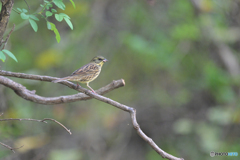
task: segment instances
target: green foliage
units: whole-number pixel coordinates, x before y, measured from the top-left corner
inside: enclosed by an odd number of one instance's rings
[[[41,16],[40,17],[45,19],[47,23],[47,28],[55,33],[57,42],[59,43],[61,39],[59,32],[56,27],[54,23],[48,21],[47,18],[52,16],[54,14],[57,21],[61,22],[64,18],[65,21],[71,29],[72,30],[73,30],[73,26],[71,20],[70,22],[70,17],[66,14],[65,13],[61,13],[57,14],[57,10],[53,8],[53,4],[57,6],[59,8],[63,10],[65,10],[65,5],[63,2],[63,0],[51,0],[53,1],[44,0],[42,5],[41,3],[40,6],[42,9],[40,12],[36,13],[31,13],[33,14],[28,13],[28,10],[24,8],[22,10],[21,8],[13,9],[14,11],[18,13],[23,20],[28,20],[33,30],[36,32],[38,31],[38,24],[35,22],[40,20],[39,19],[37,16]],[[15,56],[9,51],[5,49],[5,50],[0,51],[0,58],[4,63],[6,59],[5,53],[17,62],[17,60]],[[75,9],[75,3],[71,0],[70,1]]]
[[[204,66],[205,83],[207,88],[209,88],[209,89],[219,102],[229,102],[233,100],[234,98],[234,93],[230,84],[231,84],[231,80],[227,74],[226,72],[225,72],[214,64],[210,62]]]
[[[6,56],[4,55],[3,51],[0,51],[0,59],[4,62],[6,60]]]
[[[53,24],[52,22],[48,22],[47,18],[50,17],[55,14],[55,16],[56,20],[60,22],[64,19],[65,21],[72,30],[73,30],[73,26],[71,20],[70,22],[70,17],[66,14],[65,13],[61,13],[57,14],[57,10],[53,8],[53,4],[59,8],[63,10],[65,10],[66,7],[63,1],[64,0],[51,0],[53,1],[44,0],[42,5],[41,3],[40,6],[42,9],[40,12],[31,14],[27,14],[28,11],[25,9],[17,8],[16,12],[20,14],[21,18],[24,20],[28,20],[31,26],[36,33],[38,30],[38,26],[36,22],[34,21],[39,21],[39,19],[37,17],[38,14],[39,16],[47,21],[47,28],[51,30],[55,33],[57,42],[59,43],[61,39],[60,36],[60,35],[57,29]],[[70,0],[70,1],[74,8],[75,8],[75,3],[72,1],[74,0]]]
[[[9,51],[5,49],[4,48],[1,52],[0,50],[0,59],[4,62],[6,59],[6,55],[5,57],[4,52],[6,54],[17,62],[18,62],[16,58],[13,53],[12,53]]]
[[[48,28],[53,31],[54,31],[54,34],[55,32],[57,42],[59,43],[61,39],[60,35],[55,25],[56,24],[50,23],[52,22],[47,22]]]
[[[37,32],[38,28],[37,23],[34,21],[39,21],[39,19],[33,14],[26,14],[28,11],[26,9],[22,9],[18,8],[17,9],[20,13],[21,18],[24,20],[29,20],[29,22],[34,31]]]
[[[59,8],[63,10],[65,10],[65,5],[62,1],[64,0],[53,0],[52,2]]]
[[[70,0],[70,1],[72,4],[74,8],[76,8],[75,3],[74,4],[73,0]]]
[[[46,11],[46,17],[49,17],[53,15],[53,13],[49,11]]]
[[[37,32],[38,28],[38,26],[36,22],[34,21],[35,20],[29,19],[30,24],[34,31]]]
[[[175,26],[172,30],[171,32],[171,36],[175,39],[184,40],[198,40],[200,35],[200,31],[197,25],[192,23],[188,24],[184,23],[185,24],[180,24]]]
[[[70,20],[70,17],[64,13],[59,13],[61,14],[55,14],[55,16],[56,20],[60,22],[64,19],[71,29],[73,30],[73,26]]]

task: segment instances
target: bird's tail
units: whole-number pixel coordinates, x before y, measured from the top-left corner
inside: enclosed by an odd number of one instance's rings
[[[70,77],[66,77],[62,78],[55,80],[51,81],[54,83],[57,83],[62,81],[70,79],[68,78]]]

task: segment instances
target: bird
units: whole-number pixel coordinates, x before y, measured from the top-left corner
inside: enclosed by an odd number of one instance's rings
[[[93,93],[96,93],[89,85],[90,82],[96,79],[99,75],[101,71],[101,69],[104,63],[108,61],[107,59],[102,56],[96,56],[87,64],[83,66],[75,71],[69,76],[65,77],[52,81],[52,82],[56,83],[67,80],[72,81],[76,81],[77,83],[77,87],[79,86],[78,82],[82,83],[86,83],[87,87],[90,88]]]

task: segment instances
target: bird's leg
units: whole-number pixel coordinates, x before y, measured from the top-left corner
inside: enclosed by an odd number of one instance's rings
[[[77,87],[78,89],[80,85],[79,85],[77,81]]]
[[[89,83],[86,83],[87,87],[89,87],[93,93],[97,93],[89,86]]]

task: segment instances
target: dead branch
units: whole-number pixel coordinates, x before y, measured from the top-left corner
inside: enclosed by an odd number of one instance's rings
[[[10,38],[11,33],[13,32],[15,28],[15,24],[13,24],[13,26],[11,30],[7,36],[5,40],[6,41],[1,42],[4,43],[2,49],[2,51],[5,47],[7,43],[9,38]]]
[[[18,118],[9,118],[7,119],[0,119],[0,121],[31,121],[44,122],[41,120],[34,119],[26,118],[20,118],[22,119]],[[43,123],[48,123],[46,122],[45,122]]]
[[[21,146],[16,148],[13,148],[1,142],[0,143],[1,145],[9,149],[14,153],[16,152],[13,150],[18,149],[19,149],[23,147],[24,145]]]
[[[72,134],[69,128],[68,130],[67,127],[66,127],[62,124],[56,120],[55,119],[47,118],[42,119],[44,120],[31,119],[29,118],[25,119],[27,118],[22,119],[14,118],[10,118],[6,119],[0,119],[0,121],[10,121],[14,120],[19,121],[33,121],[47,123],[46,121],[49,120],[54,122],[58,124],[64,128],[70,135]],[[1,145],[9,149],[15,153],[15,151],[13,150],[18,149],[24,147],[22,146],[17,148],[13,148],[1,142],[0,143]],[[1,113],[0,116],[4,114],[2,113]]]
[[[33,119],[27,118],[22,119],[16,118],[10,118],[6,119],[0,119],[0,121],[9,121],[13,120],[20,121],[33,121],[47,123],[46,121],[49,120],[54,122],[58,124],[64,128],[70,135],[72,134],[70,130],[62,124],[56,120],[54,119],[49,118],[45,118],[42,120]]]
[[[49,120],[54,122],[58,124],[64,128],[68,133],[69,131],[70,136],[72,134],[70,130],[71,129],[68,129],[62,124],[56,120],[55,119],[47,118],[43,118],[45,119],[41,120],[41,122],[45,122],[46,123],[45,121]]]
[[[133,126],[136,130],[139,136],[143,139],[160,155],[164,158],[166,158],[170,160],[183,160],[182,158],[178,158],[167,153],[157,146],[157,144],[141,130],[140,126],[137,121],[136,116],[136,109],[133,108],[122,104],[106,97],[102,96],[99,93],[99,89],[97,92],[98,94],[93,93],[90,91],[80,86],[77,88],[75,87],[77,86],[72,83],[67,81],[64,81],[60,84],[66,85],[71,88],[76,90],[82,92],[81,94],[85,93],[89,97],[94,98],[101,101],[109,104],[122,110],[130,113],[131,119]],[[60,96],[64,98],[57,97],[62,101],[52,101],[53,99],[45,97],[41,97],[36,95],[31,91],[28,90],[23,86],[7,78],[0,76],[0,84],[2,84],[14,90],[18,95],[27,100],[43,104],[52,104],[61,103],[72,102],[73,98],[76,102],[76,97],[74,97],[79,95],[64,96]],[[45,81],[51,81],[57,79],[57,78],[52,77],[35,75],[31,75],[19,73],[8,72],[4,71],[0,71],[0,75],[15,77],[21,78],[38,80]],[[123,87],[124,83],[125,85],[124,80],[120,80]],[[35,99],[38,98],[38,100]]]

